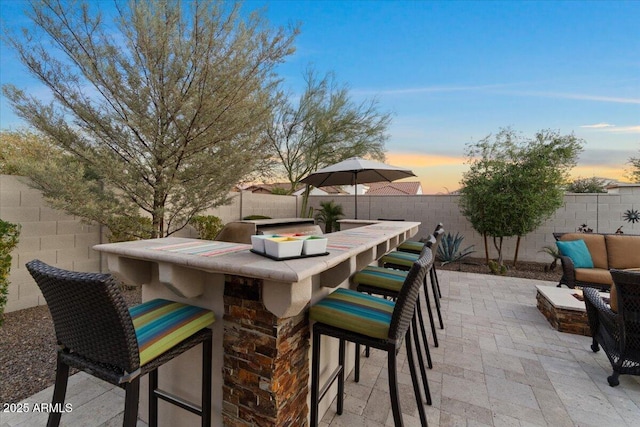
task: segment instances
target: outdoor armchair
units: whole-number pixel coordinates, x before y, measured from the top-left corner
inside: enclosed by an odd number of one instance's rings
[[[583,288],[589,325],[591,329],[593,340],[591,348],[596,353],[602,345],[613,369],[613,374],[607,378],[609,385],[613,387],[619,384],[619,374],[640,375],[640,273],[617,270],[612,270],[611,274],[613,278],[615,291],[612,287],[611,300],[611,305],[617,312],[612,310],[605,302],[595,288]]]

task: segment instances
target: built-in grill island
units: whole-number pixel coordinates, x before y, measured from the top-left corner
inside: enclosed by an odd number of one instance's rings
[[[283,218],[278,219],[245,220],[232,222],[225,225],[225,226],[216,237],[215,240],[220,241],[251,244],[251,235],[262,234],[296,233],[307,235],[319,235],[323,234],[321,229],[312,218]]]

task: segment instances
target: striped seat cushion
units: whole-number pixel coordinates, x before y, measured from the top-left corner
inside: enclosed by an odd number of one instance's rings
[[[423,242],[415,241],[405,241],[395,249],[399,250],[397,251],[406,252],[420,254],[425,245]]]
[[[374,338],[387,339],[395,303],[381,298],[347,289],[340,288],[335,291],[310,308],[310,319],[325,324],[346,330],[358,333]]]
[[[353,276],[354,283],[358,285],[366,285],[393,291],[399,293],[409,272],[374,266],[368,266]]]
[[[381,261],[383,265],[389,264],[395,266],[400,266],[405,268],[410,269],[414,262],[419,258],[419,254],[410,253],[410,252],[393,251],[381,257]]]
[[[214,322],[214,312],[202,308],[162,299],[155,299],[129,309],[135,330],[140,354],[140,365],[144,365],[173,347]]]

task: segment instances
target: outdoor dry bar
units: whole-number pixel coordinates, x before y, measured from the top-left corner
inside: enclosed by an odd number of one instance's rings
[[[142,286],[142,301],[163,298],[208,308],[215,312],[213,362],[214,379],[212,389],[213,425],[249,426],[306,425],[308,416],[309,362],[309,326],[305,309],[338,287],[348,287],[351,276],[418,232],[419,222],[383,221],[353,229],[328,234],[327,255],[283,261],[276,261],[251,252],[251,245],[236,243],[172,237],[159,239],[97,245],[95,249],[106,255],[108,270],[128,284]],[[195,402],[200,402],[200,350],[195,348],[168,365],[160,374],[160,388]],[[169,425],[199,425],[199,418],[178,408],[161,404],[159,418]],[[146,382],[143,378],[140,407],[140,418],[147,420]],[[326,365],[336,364],[327,349]]]

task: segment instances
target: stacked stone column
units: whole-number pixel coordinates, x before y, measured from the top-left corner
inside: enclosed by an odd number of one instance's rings
[[[241,427],[248,426],[307,426],[307,403],[309,372],[309,327],[305,311],[293,317],[281,319],[269,312],[262,303],[262,280],[229,275],[225,279],[224,304],[223,422],[225,426]]]

